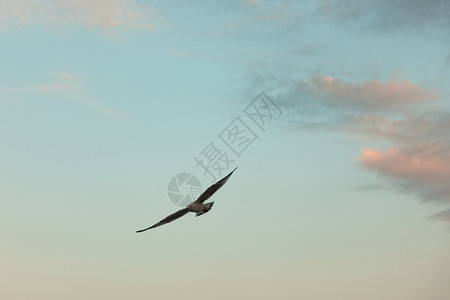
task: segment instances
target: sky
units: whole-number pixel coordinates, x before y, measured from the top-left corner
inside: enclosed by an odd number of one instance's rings
[[[290,298],[315,300],[346,299],[442,300],[450,298],[450,85],[450,2],[446,0],[421,1],[417,0],[214,1],[60,0],[0,0],[0,239],[0,299],[259,299]],[[211,211],[197,218],[192,213],[170,224],[137,235],[134,231],[150,226],[180,208],[172,196],[193,195],[222,177],[238,165],[238,169],[212,199],[216,203]],[[173,181],[188,177],[197,181]]]

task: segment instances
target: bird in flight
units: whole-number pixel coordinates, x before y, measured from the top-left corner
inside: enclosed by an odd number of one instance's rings
[[[204,191],[197,199],[189,204],[184,208],[170,215],[159,222],[150,227],[141,230],[135,231],[138,233],[169,223],[185,215],[190,212],[195,212],[197,217],[209,211],[213,207],[214,202],[204,203],[208,199],[223,186],[237,168],[237,166],[235,169],[222,179],[217,182]]]

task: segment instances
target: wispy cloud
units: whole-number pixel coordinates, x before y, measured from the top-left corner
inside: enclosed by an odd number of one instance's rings
[[[443,144],[430,143],[424,144],[417,144],[402,148],[391,148],[383,151],[379,151],[363,148],[359,157],[362,164],[367,168],[387,176],[413,183],[442,184],[446,184],[450,182],[450,149]],[[450,194],[447,196],[450,198]]]
[[[25,102],[27,98],[37,95],[45,95],[49,98],[55,99],[64,99],[76,102],[85,107],[91,110],[99,113],[105,115],[122,118],[126,118],[126,115],[119,111],[111,107],[105,105],[99,101],[87,95],[87,89],[82,76],[66,71],[54,71],[46,73],[45,79],[45,83],[19,88],[16,87],[0,88],[0,104],[11,104],[17,102]]]
[[[447,210],[440,212],[431,216],[430,215],[430,219],[439,221],[443,221],[448,222],[450,223],[450,209],[447,209]]]
[[[67,85],[57,84],[50,84],[52,85],[47,85],[39,87],[39,90],[42,92],[51,94],[58,93],[66,91],[70,91],[79,90],[79,88],[77,87]]]
[[[301,83],[302,88],[308,90],[312,97],[325,105],[335,108],[339,108],[364,111],[371,110],[387,110],[398,109],[411,104],[430,100],[437,99],[437,93],[430,91],[426,91],[420,88],[408,81],[392,82],[381,82],[374,80],[367,81],[362,83],[354,83],[345,81],[332,77],[318,75]]]
[[[391,142],[392,146],[381,150],[363,147],[358,158],[362,167],[379,175],[381,179],[398,191],[412,195],[425,202],[432,202],[450,206],[450,113],[434,111],[435,112],[422,113],[418,112],[404,116],[395,116],[396,120],[391,120],[386,117],[378,116],[374,114],[348,117],[338,122],[333,126],[327,127],[345,134],[355,134],[370,140],[379,139]],[[435,220],[446,221],[445,214],[437,214]]]
[[[366,185],[362,186],[352,189],[354,191],[390,191],[390,189],[385,186],[378,184],[369,184],[371,185]]]
[[[61,24],[70,24],[103,29],[103,30],[119,28],[128,29],[138,29],[153,30],[155,26],[151,23],[156,20],[155,10],[150,6],[137,3],[131,0],[97,0],[89,1],[85,0],[51,1],[27,0],[2,0],[0,3],[0,29],[6,30],[31,26],[42,25],[46,27],[57,26]]]
[[[359,131],[360,126],[356,126],[356,133],[384,138],[393,142],[393,147],[384,150],[362,149],[359,158],[360,164],[370,171],[374,172],[387,179],[400,191],[411,194],[427,202],[433,202],[450,205],[450,113],[439,112],[428,114],[424,116],[407,117],[398,121],[390,121],[379,118],[366,118],[370,124],[367,130]],[[434,219],[449,220],[441,217]],[[351,126],[346,129],[350,130]]]
[[[234,1],[211,1],[207,3],[214,3],[216,11],[220,9],[221,13],[216,15],[213,23],[202,30],[209,36],[216,36],[249,41],[265,41],[270,40],[270,43],[285,42],[286,38],[301,31],[302,16],[307,12],[302,8],[302,3],[293,1],[267,1],[263,2],[255,0],[243,0],[238,2]],[[223,12],[227,12],[225,19]]]
[[[426,141],[444,141],[450,139],[450,117],[448,113],[442,112],[432,112],[428,113],[419,113],[412,115],[405,116],[400,119],[392,120],[376,115],[363,115],[347,117],[339,121],[335,128],[347,133],[354,133],[367,136],[381,138],[389,140],[398,145],[405,145],[417,143],[422,143]]]
[[[244,0],[244,2],[243,0],[244,4],[251,5],[256,5],[258,4],[258,0]]]
[[[72,73],[67,71],[63,71],[52,71],[47,73],[47,83],[41,85],[35,88],[36,91],[49,94],[54,94],[59,95],[71,93],[78,90],[81,90],[81,82],[79,77]]]
[[[412,195],[426,202],[432,202],[450,206],[450,113],[440,112],[434,112],[425,114],[405,117],[399,120],[392,121],[381,117],[369,116],[354,118],[343,126],[345,132],[350,132],[369,137],[381,138],[393,142],[392,148],[381,150],[362,148],[359,158],[360,163],[366,170],[376,173],[388,182],[398,191]],[[450,221],[448,210],[431,217],[435,220]]]
[[[365,170],[378,174],[383,186],[411,195],[425,202],[431,202],[443,205],[450,205],[450,113],[434,110],[429,106],[420,105],[420,103],[437,103],[438,92],[426,90],[409,81],[383,82],[372,80],[357,83],[346,81],[337,78],[317,75],[299,83],[284,96],[286,112],[295,118],[302,130],[329,130],[339,134],[361,137],[362,149],[358,157],[358,162]],[[387,141],[391,146],[379,149],[363,146],[369,140],[372,144],[378,140],[385,146]],[[448,222],[448,210],[431,218]],[[379,186],[376,181],[372,186]]]
[[[89,109],[105,115],[113,116],[123,118],[127,116],[113,108],[104,105],[86,94],[82,78],[77,75],[67,71],[54,71],[48,73],[50,78],[49,81],[50,83],[39,86],[36,90],[38,92],[43,93],[77,102],[78,103]]]
[[[323,0],[317,11],[323,16],[334,20],[338,22],[349,24],[358,28],[365,29],[376,30],[386,32],[411,29],[416,30],[429,26],[442,27],[450,27],[450,11],[448,7],[449,4],[447,0],[433,0],[429,1],[415,0],[398,0],[394,1],[388,0],[369,0],[365,1],[351,0]]]
[[[67,80],[71,80],[76,79],[76,75],[69,72],[63,71],[55,71],[55,77],[58,79]]]

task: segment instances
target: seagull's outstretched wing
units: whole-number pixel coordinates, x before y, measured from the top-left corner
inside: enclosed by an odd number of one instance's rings
[[[235,169],[222,179],[217,182],[204,191],[198,198],[195,202],[200,203],[202,203],[209,199],[213,194],[223,186],[237,168],[237,166]]]
[[[189,212],[189,210],[185,208],[184,208],[170,215],[154,225],[145,229],[139,230],[135,232],[138,233],[163,225],[167,223],[169,223],[183,216]]]

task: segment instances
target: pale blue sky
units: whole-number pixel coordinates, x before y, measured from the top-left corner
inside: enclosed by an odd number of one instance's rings
[[[426,2],[411,0],[361,2],[356,0],[312,1],[144,1],[118,0],[76,1],[0,0],[0,157],[0,237],[0,299],[264,299],[285,298],[318,300],[339,299],[441,300],[449,298],[450,150],[450,88],[449,0]],[[217,135],[236,117],[241,117],[260,137],[238,157],[230,155],[238,169],[214,198],[214,208],[199,219],[190,214],[175,222],[138,235],[135,231],[153,224],[179,208],[168,199],[167,186],[171,178],[181,172],[192,172],[207,186],[212,182],[195,164],[194,157],[212,140],[225,149]],[[263,90],[283,111],[282,116],[271,121],[263,133],[244,114],[245,107]]]

